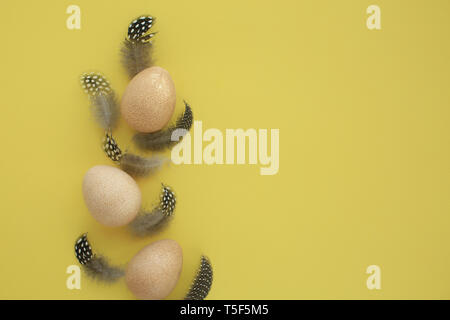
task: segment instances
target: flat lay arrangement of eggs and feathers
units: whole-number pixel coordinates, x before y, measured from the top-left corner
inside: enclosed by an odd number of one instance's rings
[[[53,0],[1,4],[0,19],[4,32],[2,51],[2,114],[0,128],[3,152],[0,158],[1,227],[0,299],[124,299],[149,298],[184,299],[205,254],[211,260],[215,277],[207,299],[389,299],[450,298],[450,253],[447,244],[450,240],[449,104],[450,3],[444,0],[428,1],[311,1],[155,1],[133,0],[122,2],[78,0],[70,3]],[[272,175],[260,175],[259,164],[176,164],[169,161],[153,162],[161,168],[147,176],[130,180],[122,174],[140,152],[134,135],[162,130],[191,111],[204,130],[215,129],[225,135],[227,129],[279,129],[279,171]],[[121,49],[130,20],[144,13],[156,17],[153,67],[144,78],[131,78],[122,66]],[[73,248],[77,237],[87,246],[86,232],[94,251],[105,255],[111,264],[124,270],[119,281],[103,285],[82,274],[80,290],[67,288],[68,267],[79,264]],[[114,89],[120,112],[115,129],[109,137],[97,122],[87,97],[80,87],[80,75],[100,72]],[[176,211],[169,224],[159,232],[142,237],[130,231],[140,209],[158,206],[161,194],[172,190],[176,196]],[[128,195],[106,215],[92,191],[105,182],[104,175],[116,177],[110,191]],[[369,30],[366,24],[370,4],[381,7],[381,30]],[[377,265],[381,271],[381,289],[367,289],[367,267]],[[67,28],[67,7],[73,3],[81,9],[80,29]],[[152,98],[142,96],[142,88],[158,84],[151,79],[156,76],[167,90]],[[172,276],[165,280],[154,263],[159,258],[167,264]],[[203,138],[189,122],[192,146]],[[112,146],[121,146],[108,156],[102,149],[103,139]],[[171,159],[170,149],[145,153]],[[137,275],[153,282],[161,280],[161,286],[146,286]],[[145,103],[155,106],[150,112]]]

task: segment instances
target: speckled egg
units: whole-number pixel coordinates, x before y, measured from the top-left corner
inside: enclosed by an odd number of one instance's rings
[[[103,165],[99,165],[91,168],[85,174],[82,185],[83,196],[88,209],[94,218],[103,225],[113,227],[126,225],[134,219],[140,210],[141,204],[141,193],[137,184],[133,178],[123,171],[115,167]]]
[[[121,102],[121,114],[130,127],[140,132],[149,133],[161,130],[169,121],[173,114],[176,102],[176,96],[174,83],[169,73],[165,69],[155,66],[143,70],[139,73],[130,81],[123,95]]]
[[[136,254],[129,263],[126,269],[125,280],[129,289],[138,299],[149,300],[158,300],[166,298],[175,287],[179,278],[182,268],[182,260],[183,262],[182,250],[179,244],[173,240],[166,239],[157,241],[145,247]]]

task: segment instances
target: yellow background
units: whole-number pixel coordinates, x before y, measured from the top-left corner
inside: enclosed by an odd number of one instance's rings
[[[0,16],[2,34],[1,71],[0,244],[0,298],[113,299],[133,299],[123,281],[109,286],[82,279],[82,290],[66,289],[66,267],[76,263],[72,247],[78,234],[88,231],[93,248],[123,265],[144,245],[160,238],[175,238],[184,249],[184,264],[180,281],[169,298],[182,299],[194,275],[203,252],[213,260],[215,276],[209,299],[398,298],[450,298],[450,169],[450,61],[450,1],[418,1],[346,0],[270,1],[166,1],[66,1],[2,2]],[[256,165],[172,165],[151,178],[138,180],[147,205],[157,201],[161,181],[173,186],[179,197],[176,219],[164,233],[143,240],[132,237],[125,228],[109,229],[93,221],[84,204],[81,192],[82,175],[94,164],[111,164],[99,148],[102,132],[92,118],[87,98],[79,87],[79,75],[86,71],[102,71],[120,96],[129,81],[120,63],[119,50],[130,20],[147,12],[157,17],[155,51],[156,63],[170,71],[177,89],[177,115],[182,109],[182,98],[191,103],[197,120],[203,120],[203,128],[280,128],[280,170],[276,176],[261,176]],[[381,7],[382,31],[369,31],[366,26],[366,8],[373,3]],[[367,290],[365,269],[373,263],[381,267],[382,290]],[[81,30],[66,29],[66,8],[72,3],[81,6]],[[131,146],[132,131],[122,120],[115,136],[124,148]]]

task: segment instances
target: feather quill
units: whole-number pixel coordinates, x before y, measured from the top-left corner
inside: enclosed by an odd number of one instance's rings
[[[131,232],[138,236],[147,236],[155,233],[161,230],[166,227],[171,220],[173,216],[176,204],[176,196],[169,186],[162,185],[162,189],[160,197],[160,201],[159,205],[150,212],[142,211],[129,225]]]
[[[121,49],[122,63],[131,78],[133,77],[141,71],[151,66],[153,62],[151,56],[153,45],[151,40],[156,33],[149,32],[155,21],[153,17],[144,15],[139,17],[131,22],[128,28],[128,32]]]
[[[213,275],[213,271],[212,266],[208,258],[202,255],[200,266],[195,278],[191,286],[189,291],[183,300],[204,300],[207,296],[210,290],[212,285]]]
[[[83,269],[88,276],[94,279],[105,282],[113,282],[117,280],[124,275],[124,271],[120,268],[113,266],[111,266],[106,258],[100,255],[93,254],[91,246],[87,238],[87,234],[84,234],[76,240],[75,247],[75,254],[77,259],[82,266]]]
[[[170,148],[181,140],[191,128],[193,121],[193,113],[191,108],[189,104],[185,100],[185,110],[178,118],[175,124],[170,126],[166,129],[153,133],[136,133],[133,139],[138,147],[143,150],[160,151]]]
[[[118,119],[118,109],[117,100],[114,91],[111,89],[109,81],[105,77],[98,73],[86,73],[81,76],[81,83],[82,87],[88,95],[90,100],[93,114],[96,120],[104,130],[111,130],[116,126]]]

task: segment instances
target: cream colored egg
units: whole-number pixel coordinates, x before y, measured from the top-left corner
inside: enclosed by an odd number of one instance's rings
[[[176,241],[167,239],[157,241],[145,247],[136,254],[129,263],[126,269],[125,280],[129,289],[138,299],[149,300],[158,300],[166,298],[169,295],[176,285],[182,269],[182,250],[180,246]]]
[[[129,83],[123,95],[121,102],[121,114],[130,127],[140,132],[148,133],[157,131],[163,128],[170,120],[174,111],[176,100],[175,86],[169,73],[165,69],[155,66],[146,69],[137,74]]]
[[[141,204],[141,193],[137,184],[133,178],[123,171],[115,167],[103,165],[97,165],[88,170],[84,177],[82,187],[84,199],[88,209],[94,218],[101,224],[112,227],[126,225],[134,219],[140,210]]]

